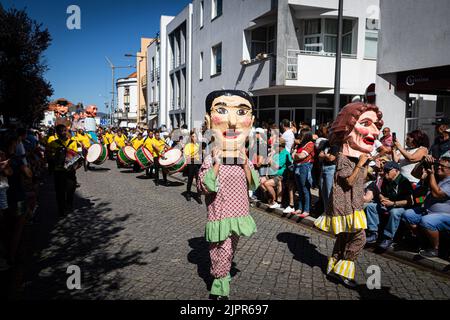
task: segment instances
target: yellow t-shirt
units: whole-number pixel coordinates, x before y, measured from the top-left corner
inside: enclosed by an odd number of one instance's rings
[[[111,144],[113,142],[114,138],[114,134],[110,133],[105,133],[103,136],[103,140],[104,144]]]
[[[114,140],[116,143],[117,144],[118,148],[122,148],[125,147],[126,136],[122,134],[121,136],[115,135]]]
[[[51,135],[48,137],[47,144],[49,144],[57,139],[57,135],[55,134],[53,135]]]
[[[64,141],[61,143],[68,149],[70,149],[76,152],[78,152],[78,150],[77,141],[73,138],[71,138]],[[58,139],[55,139],[50,142],[48,146],[52,153],[52,155],[59,146],[60,148],[60,144]]]
[[[153,137],[152,146],[153,144],[152,153],[154,157],[159,157],[161,154],[163,150],[165,145],[165,141],[162,139],[160,138],[158,141],[155,137],[154,139]],[[156,150],[155,148],[156,146]]]
[[[187,143],[184,148],[184,152],[185,156],[192,159],[198,160],[200,159],[199,150],[199,144],[197,143]]]
[[[139,139],[136,137],[131,140],[131,144],[133,147],[133,148],[137,150],[138,149],[144,144],[144,139],[145,138]]]
[[[153,136],[152,138],[146,137],[143,144],[145,148],[149,150],[152,154],[153,156],[153,147],[152,145],[154,141],[154,140]]]
[[[83,147],[87,149],[88,148],[91,146],[91,137],[90,135],[86,133],[83,135],[77,133],[76,137],[75,138]]]

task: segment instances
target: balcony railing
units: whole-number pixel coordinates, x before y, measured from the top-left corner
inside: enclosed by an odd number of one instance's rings
[[[298,80],[298,55],[310,55],[331,57],[335,57],[336,55],[335,53],[327,52],[323,51],[323,45],[319,43],[320,44],[307,44],[304,46],[310,49],[310,50],[295,50],[289,49],[287,50],[286,79],[289,80]],[[348,54],[342,53],[342,58],[352,58],[354,59],[358,56],[355,54]],[[317,49],[321,48],[321,51],[311,50],[311,48],[317,48]]]
[[[148,76],[145,75],[141,76],[141,85],[142,87],[146,87],[147,85],[147,77]]]

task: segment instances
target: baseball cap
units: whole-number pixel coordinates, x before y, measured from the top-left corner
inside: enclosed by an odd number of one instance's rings
[[[443,155],[441,155],[440,159],[446,158],[450,158],[450,150],[446,151]]]
[[[394,161],[389,161],[385,163],[383,169],[386,172],[391,171],[389,170],[395,169],[400,170],[400,167],[398,163]]]
[[[431,124],[434,125],[442,125],[447,124],[445,125],[450,125],[450,119],[448,118],[438,118],[440,119],[436,119],[436,121]]]
[[[260,134],[264,134],[264,129],[259,127],[257,128],[256,128],[255,132]]]

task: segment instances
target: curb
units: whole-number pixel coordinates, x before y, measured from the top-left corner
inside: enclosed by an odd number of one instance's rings
[[[440,258],[428,258],[420,256],[418,253],[404,250],[397,250],[393,248],[388,249],[380,255],[389,256],[400,260],[404,262],[412,264],[417,267],[418,266],[433,270],[450,277],[450,262]],[[287,215],[283,213],[283,209],[273,209],[269,208],[269,205],[264,203],[259,200],[250,200],[250,206],[270,214],[274,214],[283,219],[287,219],[293,222],[312,228],[316,231],[334,238],[334,236],[330,234],[320,230],[315,227],[314,223],[316,219],[310,216],[299,220],[293,215]],[[170,175],[175,180],[186,183],[187,179],[180,174]],[[312,190],[312,196],[318,196],[316,190]],[[364,249],[373,252],[373,248],[366,248]]]

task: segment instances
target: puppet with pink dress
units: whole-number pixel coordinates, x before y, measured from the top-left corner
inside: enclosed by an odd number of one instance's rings
[[[214,278],[211,289],[211,296],[215,299],[227,299],[230,293],[231,269],[232,263],[240,236],[249,236],[256,232],[256,225],[249,213],[249,206],[248,189],[255,190],[259,185],[259,176],[248,159],[245,150],[245,143],[250,133],[254,119],[253,112],[254,105],[251,97],[247,92],[236,90],[218,90],[210,93],[206,99],[206,110],[205,123],[213,138],[211,154],[205,157],[199,172],[197,183],[198,189],[204,193],[208,212],[205,233],[206,241],[210,243],[209,248],[211,263],[211,274]]]

